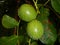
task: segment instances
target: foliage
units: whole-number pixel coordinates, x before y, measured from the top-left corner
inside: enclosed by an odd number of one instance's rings
[[[19,24],[14,18],[7,16],[9,15],[4,15],[2,19],[2,25],[6,28],[13,28],[19,25]]]
[[[60,14],[60,8],[59,10],[60,6],[60,1],[58,0],[51,0],[51,4],[52,6],[56,11],[57,12]]]
[[[13,45],[17,44],[17,42],[18,36],[14,35],[13,35],[9,37],[0,37],[0,45]]]

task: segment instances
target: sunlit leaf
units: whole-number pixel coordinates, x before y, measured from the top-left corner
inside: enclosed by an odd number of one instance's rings
[[[2,18],[2,25],[6,28],[13,28],[19,24],[14,18],[7,16],[9,15],[4,15]]]
[[[60,14],[60,0],[51,0],[51,4],[52,6],[55,10],[57,12]]]
[[[1,37],[0,40],[0,45],[16,45],[17,44],[18,36],[14,35],[13,35],[9,37]]]

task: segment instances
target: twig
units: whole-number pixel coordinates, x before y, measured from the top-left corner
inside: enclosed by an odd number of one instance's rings
[[[44,6],[46,6],[46,4],[51,0],[49,0],[45,2]]]

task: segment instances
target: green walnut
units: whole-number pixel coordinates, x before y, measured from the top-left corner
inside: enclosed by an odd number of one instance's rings
[[[27,24],[27,33],[32,39],[37,40],[41,38],[44,32],[44,28],[41,22],[37,20],[33,20]]]
[[[37,13],[33,6],[29,4],[22,4],[18,9],[18,14],[19,18],[27,22],[28,22],[36,18],[37,14]]]

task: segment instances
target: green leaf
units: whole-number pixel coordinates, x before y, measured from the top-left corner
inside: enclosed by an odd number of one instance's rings
[[[6,28],[15,28],[13,27],[18,26],[19,23],[13,18],[7,15],[4,15],[2,19],[2,25]]]
[[[50,45],[54,44],[57,38],[57,34],[55,29],[52,24],[47,23],[49,24],[43,26],[46,26],[44,27],[45,29],[44,34],[40,39],[41,42],[45,44]]]
[[[42,7],[40,9],[40,15],[38,15],[37,19],[41,21],[42,22],[47,19],[48,19],[49,13],[49,9]]]
[[[51,4],[55,11],[59,13],[60,15],[60,0],[51,0]]]
[[[1,37],[0,40],[0,45],[16,45],[18,38],[18,37],[19,36],[13,35],[9,37]]]
[[[46,22],[47,23],[48,22],[49,10],[48,8],[41,7],[40,10],[40,15],[38,15],[37,20],[40,20],[38,21],[42,22],[42,24],[47,26]],[[44,27],[45,27],[45,26],[44,25]]]
[[[57,1],[60,5],[60,0],[58,0]]]

